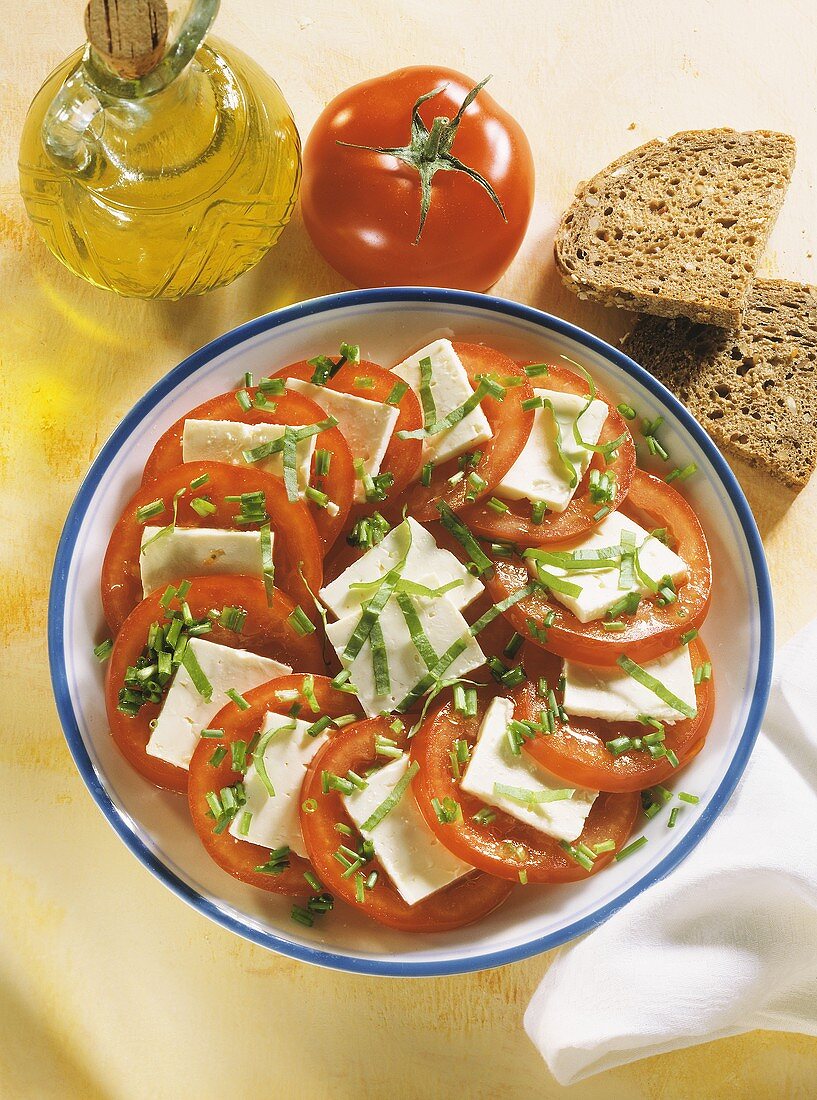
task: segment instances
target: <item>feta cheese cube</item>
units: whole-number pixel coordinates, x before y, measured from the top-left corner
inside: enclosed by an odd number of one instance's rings
[[[612,722],[633,722],[643,715],[670,724],[683,720],[684,716],[665,703],[661,698],[616,666],[601,668],[564,661],[565,682],[564,709],[571,715],[602,719]],[[650,674],[690,707],[696,708],[696,699],[692,665],[688,647],[684,646],[643,665]]]
[[[387,404],[370,400],[362,397],[333,390],[297,379],[287,379],[287,387],[309,398],[338,421],[338,428],[345,438],[355,459],[362,459],[366,472],[372,476],[378,474],[399,416],[399,410]],[[355,500],[360,503],[366,501],[362,483],[358,480],[355,485]]]
[[[360,610],[355,611],[327,627],[327,636],[345,667],[349,669],[351,682],[364,709],[369,716],[391,712],[427,674],[428,669],[413,642],[402,611],[396,599],[390,598],[379,617],[386,648],[391,689],[384,695],[377,695],[370,640],[366,641],[358,654],[351,663],[341,655],[360,619]],[[477,642],[470,634],[466,620],[447,598],[411,598],[427,639],[439,658],[459,639],[467,640],[466,648],[448,667],[445,677],[462,677],[483,664],[485,659]],[[433,576],[425,579],[430,588],[439,586],[439,578]]]
[[[458,859],[442,845],[425,821],[416,804],[412,791],[408,789],[394,808],[371,830],[361,830],[361,835],[374,844],[376,857],[403,899],[410,905],[414,905],[473,870],[472,866]],[[343,798],[348,813],[359,829],[371,815],[389,796],[408,770],[408,756],[405,755],[368,776],[367,787]]]
[[[620,512],[615,512],[608,515],[586,535],[565,545],[559,544],[559,550],[596,549],[620,546],[622,531],[632,532],[639,551],[639,561],[642,571],[652,580],[657,582],[667,574],[678,584],[683,581],[688,573],[686,563],[663,543]],[[545,569],[556,576],[564,577],[581,589],[580,595],[570,595],[553,590],[551,595],[570,610],[580,622],[588,622],[603,618],[609,609],[615,605],[627,591],[636,591],[646,596],[651,590],[636,577],[630,589],[619,588],[619,569],[615,568],[581,571],[569,571],[559,567],[547,565]],[[529,558],[531,574],[536,577],[535,562]]]
[[[167,691],[157,722],[146,747],[147,754],[187,770],[201,732],[230,700],[226,693],[230,688],[242,694],[275,678],[292,673],[289,666],[251,652],[226,646],[196,637],[189,640],[188,644],[213,689],[210,701],[200,695],[185,666],[178,667]]]
[[[463,404],[474,392],[466,371],[450,340],[440,339],[419,350],[392,369],[393,373],[405,381],[419,396],[421,376],[420,363],[425,357],[431,360],[430,390],[435,402],[436,420],[441,420],[456,408]],[[453,427],[423,441],[423,461],[442,464],[488,441],[493,436],[490,424],[481,407],[477,407]]]
[[[527,805],[495,791],[495,784],[536,792],[568,789],[569,785],[543,768],[522,751],[518,757],[511,750],[506,731],[515,711],[509,699],[495,697],[488,706],[469,762],[459,785],[463,790],[553,838],[570,842],[579,838],[598,792],[577,788],[569,798]]]
[[[458,580],[463,583],[446,594],[448,600],[459,609],[465,608],[484,591],[482,583],[467,570],[451,552],[438,547],[432,535],[410,516],[406,521],[393,529],[383,540],[350,566],[320,592],[321,600],[339,619],[357,609],[370,594],[363,590],[350,589],[352,584],[377,580],[398,564],[405,552],[407,528],[411,535],[411,544],[402,575],[405,579],[431,586],[428,580],[429,574],[434,574],[442,585]]]
[[[230,833],[236,838],[270,849],[288,845],[292,852],[307,857],[300,826],[301,788],[307,766],[318,751],[328,739],[326,732],[314,737],[308,734],[309,722],[272,712],[266,713],[260,732],[262,737],[273,730],[279,731],[267,744],[264,753],[264,765],[276,796],[270,797],[252,762],[249,767],[244,780],[246,802],[229,826]],[[240,832],[242,817],[247,811],[252,815],[246,835]]]
[[[191,577],[218,574],[233,574],[262,578],[263,572],[259,532],[203,528],[177,528],[155,537],[162,528],[147,526],[143,531],[139,561],[144,596],[165,587],[172,581]]]
[[[516,462],[495,488],[494,495],[508,500],[528,499],[532,501],[543,501],[552,512],[561,513],[567,508],[593,457],[593,453],[576,443],[573,426],[577,423],[584,442],[597,444],[608,414],[608,406],[597,398],[582,412],[587,400],[580,395],[535,388],[535,396],[543,398],[550,406],[536,409],[531,433]],[[576,470],[576,485],[571,487],[569,474],[557,450],[557,427],[563,453]]]
[[[187,419],[184,425],[182,437],[182,457],[184,462],[203,461],[219,462],[232,465],[246,465],[242,453],[282,437],[286,426],[269,423],[248,424],[243,422]],[[311,462],[317,438],[313,436],[298,442],[296,446],[296,467],[299,487],[302,493],[309,483]],[[283,478],[283,464],[282,451],[251,465],[256,469]]]

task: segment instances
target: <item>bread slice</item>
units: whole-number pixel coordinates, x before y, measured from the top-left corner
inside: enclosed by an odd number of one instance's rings
[[[677,394],[718,444],[798,491],[803,487],[817,464],[817,287],[779,280],[757,280],[751,293],[741,329],[733,333],[697,324],[685,318],[667,320],[643,316],[623,342],[627,353]]]
[[[738,327],[754,279],[757,264],[780,209],[795,162],[795,140],[788,135],[767,131],[739,132],[728,129],[679,132],[665,142],[654,140],[626,154],[579,188],[557,231],[554,248],[556,263],[566,285],[580,297],[659,316],[684,316],[700,322],[730,328]]]

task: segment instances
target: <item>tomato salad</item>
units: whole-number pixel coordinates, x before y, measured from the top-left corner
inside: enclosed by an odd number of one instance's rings
[[[254,888],[291,897],[293,921],[311,927],[342,902],[385,926],[411,931],[446,931],[485,918],[516,890],[580,881],[609,868],[646,843],[637,821],[666,811],[670,827],[696,795],[665,787],[702,750],[714,712],[713,665],[698,632],[708,611],[713,576],[706,538],[696,513],[677,488],[696,472],[693,464],[672,468],[659,436],[662,420],[639,420],[634,408],[613,403],[578,362],[517,362],[489,346],[438,339],[389,367],[362,360],[355,345],[272,370],[192,409],[161,437],[147,461],[143,481],[113,529],[102,573],[102,602],[112,637],[95,651],[107,665],[106,702],[112,736],[125,757],[147,782],[184,797],[203,848],[224,871]],[[663,478],[638,468],[637,452],[664,462]]]

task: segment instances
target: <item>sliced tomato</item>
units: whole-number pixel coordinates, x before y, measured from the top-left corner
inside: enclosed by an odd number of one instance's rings
[[[205,617],[210,610],[228,606],[241,608],[248,613],[241,633],[228,630],[215,621],[206,639],[219,644],[243,649],[280,661],[305,672],[321,666],[321,652],[317,634],[301,635],[287,621],[296,604],[287,596],[274,588],[272,602],[268,607],[264,585],[255,579],[236,576],[215,576],[193,579],[186,600],[194,619]],[[179,792],[186,790],[188,771],[148,755],[144,750],[151,734],[151,721],[158,717],[162,704],[145,703],[134,717],[117,710],[119,692],[123,685],[127,667],[134,666],[144,649],[151,623],[165,621],[165,610],[161,605],[162,593],[156,592],[141,602],[128,616],[116,638],[108,664],[106,682],[106,709],[112,736],[129,763],[149,781],[160,787]]]
[[[379,923],[406,931],[429,932],[449,930],[472,923],[490,913],[506,899],[512,888],[507,882],[476,872],[459,879],[415,905],[409,906],[402,898],[375,857],[364,865],[365,872],[378,871],[376,886],[365,890],[363,903],[357,900],[354,876],[343,878],[343,866],[336,861],[333,854],[341,843],[355,850],[361,839],[337,792],[322,793],[321,774],[324,770],[343,776],[351,769],[360,774],[383,761],[375,755],[374,737],[377,733],[394,739],[394,732],[385,718],[379,717],[348,727],[326,744],[314,758],[307,771],[302,791],[303,802],[317,803],[317,809],[310,814],[301,809],[301,825],[307,850],[320,878],[330,891]],[[338,823],[352,830],[352,835],[343,836],[335,829]]]
[[[493,689],[479,690],[477,716],[468,718],[457,712],[449,700],[425,721],[412,740],[411,755],[420,765],[413,787],[418,806],[429,825],[444,845],[455,855],[492,875],[518,882],[520,872],[525,872],[528,883],[554,883],[581,880],[602,869],[626,843],[641,804],[639,794],[600,794],[594,803],[579,841],[591,847],[612,839],[615,849],[597,855],[591,872],[587,871],[554,839],[498,809],[494,810],[495,818],[483,825],[473,817],[485,808],[483,801],[463,791],[452,773],[451,756],[458,739],[467,741],[471,748],[475,744],[487,705],[496,693]],[[450,823],[440,823],[431,800],[453,798],[461,808],[461,819]],[[511,696],[517,706],[519,692],[512,692]]]
[[[612,665],[623,652],[639,663],[656,658],[678,646],[680,636],[703,623],[709,608],[712,576],[709,549],[701,526],[693,510],[681,495],[659,478],[636,469],[628,496],[621,511],[647,528],[667,528],[671,547],[688,565],[688,578],[679,588],[677,601],[661,607],[654,598],[644,598],[635,616],[624,618],[626,630],[614,633],[605,631],[601,620],[582,623],[570,611],[544,591],[536,592],[512,606],[507,614],[515,629],[533,641],[562,656],[592,665]],[[486,579],[486,585],[496,603],[520,591],[531,581],[527,566],[520,557],[499,557],[486,549],[495,564],[494,574]],[[546,634],[547,642],[541,643],[531,630],[529,623]],[[557,544],[551,549],[570,549],[570,544]]]
[[[522,401],[534,395],[523,369],[508,357],[493,349],[480,344],[454,343],[454,347],[462,362],[474,390],[479,386],[478,375],[490,375],[501,383],[506,377],[519,383],[508,387],[502,401],[487,395],[480,406],[489,422],[493,433],[492,438],[478,446],[483,455],[474,471],[486,484],[475,496],[476,501],[489,496],[493,488],[513,465],[528,439],[533,422],[533,412],[522,408]],[[456,512],[468,505],[467,495],[471,488],[465,476],[451,484],[450,479],[460,472],[458,460],[453,459],[433,469],[430,484],[425,487],[420,480],[415,482],[400,501],[390,503],[389,518],[398,515],[404,506],[419,521],[426,522],[439,519],[436,502],[443,500]]]
[[[557,722],[554,734],[527,741],[523,749],[544,767],[572,785],[615,792],[636,792],[671,778],[679,772],[665,756],[654,760],[647,751],[633,751],[614,756],[605,748],[606,743],[620,737],[641,737],[650,731],[638,723],[616,723],[570,715],[568,723]],[[695,749],[707,735],[714,712],[715,690],[710,679],[696,686],[697,717],[666,725],[664,747],[675,752],[681,767],[692,758]],[[519,692],[516,717],[522,720],[536,720],[543,705],[532,683]],[[563,665],[560,658],[541,650],[536,674],[544,677],[556,692],[557,699],[561,704],[562,694],[556,689]],[[708,652],[700,639],[689,644],[693,668],[709,660]]]
[[[552,541],[577,537],[593,527],[601,505],[591,500],[589,493],[590,474],[593,469],[615,476],[616,493],[609,505],[611,511],[619,509],[629,490],[635,468],[636,456],[632,438],[626,423],[610,400],[600,391],[596,396],[608,404],[608,415],[598,442],[604,445],[626,436],[609,465],[601,454],[595,454],[568,507],[562,513],[547,513],[540,524],[533,523],[531,516],[531,502],[527,500],[515,501],[507,500],[508,512],[498,513],[482,502],[463,510],[462,518],[474,531],[491,539],[539,545]],[[558,366],[550,366],[547,375],[537,381],[541,388],[588,397],[590,392],[588,382],[573,372]]]
[[[227,829],[216,834],[206,798],[208,792],[221,790],[242,780],[245,773],[233,770],[231,746],[239,740],[248,745],[261,728],[266,712],[287,714],[295,704],[301,707],[300,717],[312,721],[323,715],[336,718],[352,713],[361,718],[362,713],[355,697],[332,688],[330,679],[314,675],[314,693],[318,706],[316,713],[302,692],[304,675],[293,675],[276,679],[244,695],[250,708],[241,711],[230,703],[218,713],[211,723],[212,728],[223,730],[223,736],[218,739],[203,739],[198,745],[190,762],[188,800],[194,826],[207,852],[220,867],[241,881],[270,892],[301,896],[308,892],[303,875],[312,867],[308,860],[291,852],[288,866],[281,874],[269,874],[258,870],[268,859],[268,850],[249,842],[235,839]],[[215,767],[210,762],[214,753],[221,745],[228,751]]]
[[[183,462],[182,439],[185,421],[189,419],[235,421],[248,424],[266,423],[299,426],[318,423],[326,417],[318,405],[299,394],[291,393],[269,398],[265,405],[244,410],[236,401],[236,391],[229,391],[199,405],[179,419],[160,437],[146,463],[143,479],[144,484]],[[326,493],[339,510],[336,516],[309,501],[307,506],[325,548],[331,546],[345,525],[353,499],[355,476],[352,457],[345,439],[336,427],[321,432],[317,437],[316,448],[327,450],[332,455],[329,473],[321,477],[316,474],[314,457],[310,477],[310,484]],[[246,391],[254,401],[259,392],[257,388],[250,388]]]
[[[411,389],[407,389],[398,402],[390,402],[400,413],[381,465],[381,472],[390,472],[395,480],[388,491],[388,499],[396,499],[420,472],[422,445],[421,440],[401,439],[397,433],[404,431],[414,431],[422,426],[422,411],[417,397]],[[325,388],[376,402],[387,403],[396,385],[402,382],[392,372],[367,360],[356,363],[345,363],[326,383]],[[315,370],[308,362],[300,362],[278,370],[276,376],[311,381]],[[374,503],[355,510],[368,512],[383,505]],[[320,406],[320,399],[314,402]]]
[[[316,618],[313,601],[299,572],[299,565],[310,588],[316,594],[322,583],[322,547],[309,512],[303,502],[289,502],[282,480],[249,468],[216,463],[187,463],[167,470],[150,481],[144,482],[126,506],[111,535],[102,568],[101,593],[105,617],[114,635],[126,617],[143,597],[140,569],[140,549],[144,525],[136,519],[136,509],[158,499],[164,502],[164,511],[147,522],[153,526],[167,525],[172,521],[174,496],[181,489],[187,490],[177,501],[176,527],[257,530],[260,524],[236,525],[235,518],[241,506],[225,497],[263,490],[273,539],[273,559],[276,585],[293,598],[312,619]],[[210,500],[217,510],[210,515],[200,516],[190,503],[198,497]],[[207,474],[208,482],[194,490],[189,489],[192,481]]]

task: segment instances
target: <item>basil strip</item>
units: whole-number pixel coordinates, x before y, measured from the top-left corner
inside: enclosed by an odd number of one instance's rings
[[[530,806],[569,799],[575,794],[575,789],[548,789],[534,790],[505,785],[500,783],[494,783],[494,794],[506,797],[521,804]]]
[[[360,827],[361,832],[370,832],[398,805],[410,783],[419,770],[419,765],[418,761],[413,761],[403,776],[397,783],[385,800],[378,806]]]
[[[573,463],[564,452],[561,434],[561,428],[553,405],[551,399],[545,399],[543,404],[551,413],[555,430],[554,441],[558,456],[564,467],[568,476],[570,488],[575,488],[578,483],[578,473]],[[575,432],[577,421],[574,421],[574,432]]]
[[[432,424],[436,419],[436,404],[431,389],[432,365],[430,357],[425,357],[419,362],[420,377],[419,394],[423,411],[423,419],[424,425]]]
[[[469,529],[455,514],[449,506],[442,500],[437,500],[436,506],[443,524],[462,546],[480,576],[493,571],[494,565],[490,558],[486,555]]]
[[[672,692],[663,684],[630,658],[623,654],[617,660],[618,666],[628,675],[653,693],[665,703],[684,716],[691,719],[697,717],[697,708],[691,707]]]
[[[436,665],[419,681],[396,707],[396,711],[403,712],[409,709],[429,688],[433,687],[455,660],[464,652],[468,645],[468,638],[462,638],[454,642],[439,659]]]
[[[582,587],[557,576],[543,569],[538,561],[536,562],[537,576],[541,583],[553,591],[558,592],[573,597],[579,597],[582,591]]]
[[[581,373],[589,385],[589,396],[584,406],[580,411],[573,424],[573,433],[576,443],[583,448],[594,453],[601,454],[609,465],[612,455],[627,438],[626,432],[614,440],[602,445],[587,443],[581,435],[578,422],[596,398],[597,392],[594,380],[585,367],[566,356],[562,355],[562,358],[574,365]]]
[[[402,558],[395,567],[385,574],[371,599],[367,603],[358,622],[341,655],[342,660],[352,662],[357,657],[371,633],[372,628],[389,599],[393,594],[405,566],[412,543],[411,529],[405,520],[403,526],[408,537],[408,544]]]
[[[188,673],[194,686],[199,694],[208,702],[212,699],[213,691],[212,685],[202,669],[189,643],[184,650],[181,663]]]
[[[299,492],[297,472],[297,442],[294,431],[291,427],[287,426],[284,432],[283,461],[283,478],[288,500],[293,503],[299,499]]]
[[[399,439],[422,439],[431,437],[453,427],[476,409],[485,397],[489,395],[489,386],[484,382],[480,382],[477,388],[466,401],[452,410],[442,420],[435,420],[430,423],[426,420],[425,427],[411,431],[401,431],[397,433]]]
[[[264,756],[267,747],[276,735],[285,731],[295,732],[296,726],[296,720],[292,718],[292,721],[284,725],[270,729],[261,737],[253,753],[252,759],[257,774],[261,780],[270,798],[275,797],[275,790],[267,772]]]
[[[369,638],[372,657],[375,687],[375,695],[384,696],[390,692],[391,687],[387,651],[379,617],[372,623]]]
[[[528,558],[549,566],[556,567],[569,571],[600,571],[617,568],[619,564],[619,547],[606,547],[595,550],[581,550],[572,552],[556,551],[547,551],[534,548],[529,548],[523,551],[523,557]]]
[[[261,444],[257,447],[250,450],[243,451],[242,456],[245,462],[250,464],[260,461],[284,450],[286,437],[286,430],[279,438]],[[336,426],[338,422],[334,416],[328,416],[325,420],[298,428],[289,429],[296,443],[317,435],[324,431]]]
[[[410,597],[405,592],[398,592],[396,599],[408,627],[413,645],[429,670],[433,669],[439,659],[438,655],[431,644],[422,627],[419,617]]]
[[[475,636],[489,625],[502,613],[522,600],[533,594],[540,587],[535,584],[529,584],[493,606],[470,627],[471,636]]]

